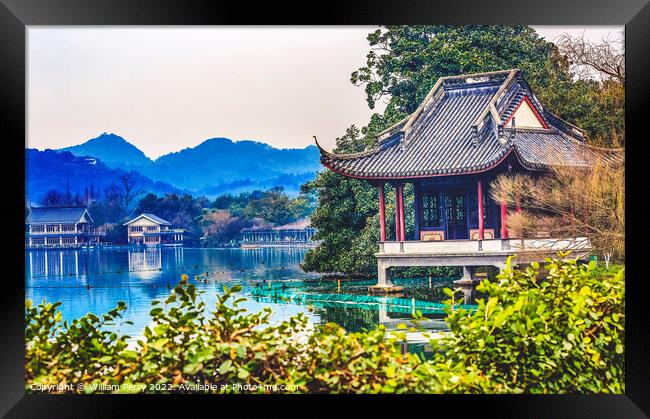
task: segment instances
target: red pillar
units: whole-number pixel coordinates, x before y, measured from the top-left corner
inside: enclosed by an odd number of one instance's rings
[[[482,183],[480,178],[477,183],[478,215],[479,239],[480,240],[484,240],[484,209],[483,198]]]
[[[400,212],[399,210],[400,218],[400,241],[405,241],[405,225],[404,202],[404,186],[400,184],[399,191],[399,196]]]
[[[379,187],[379,205],[380,227],[380,241],[386,241],[386,232],[385,209],[385,192],[384,183],[381,183]]]
[[[399,192],[400,188],[396,183],[395,188],[395,234],[396,232],[395,239],[397,241],[399,241],[401,237],[400,228],[401,223],[400,218],[400,207],[399,203],[400,201],[399,196],[400,196]]]
[[[501,237],[502,239],[506,239],[508,238],[507,217],[507,205],[505,201],[502,201],[501,204]]]

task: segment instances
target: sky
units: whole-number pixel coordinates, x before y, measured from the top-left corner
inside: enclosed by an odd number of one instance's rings
[[[352,123],[360,127],[366,124],[373,112],[382,111],[384,106],[381,102],[374,111],[368,108],[363,87],[351,85],[350,74],[363,65],[369,48],[366,37],[375,27],[58,27],[32,26],[28,28],[27,77],[27,146],[31,148],[60,148],[78,144],[106,132],[120,135],[154,159],[164,154],[195,146],[208,138],[225,137],[234,140],[257,140],[281,148],[301,148],[313,143],[314,135],[325,148],[332,149],[335,141]],[[622,27],[535,26],[536,30],[550,42],[563,33],[578,35],[584,33],[588,39],[596,41],[608,36],[613,37]]]

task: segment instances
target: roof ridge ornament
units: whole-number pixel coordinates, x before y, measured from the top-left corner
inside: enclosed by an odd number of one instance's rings
[[[516,135],[516,131],[515,118],[513,117],[511,121],[512,123],[510,127],[506,128],[501,124],[498,125],[498,139],[501,145],[505,147],[513,143]],[[507,134],[506,132],[507,129]]]

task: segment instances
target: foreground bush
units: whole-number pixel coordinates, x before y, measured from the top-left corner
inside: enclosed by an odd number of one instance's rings
[[[453,334],[446,342],[445,356],[457,363],[477,368],[490,378],[492,390],[496,392],[569,393],[624,393],[624,269],[601,270],[577,265],[575,261],[553,261],[541,269],[537,262],[524,269],[511,269],[510,265],[497,277],[495,282],[483,281],[477,289],[488,296],[487,300],[479,301],[478,310],[471,315],[462,311],[453,312],[447,319]]]
[[[237,307],[244,298],[237,298],[238,287],[225,290],[209,314],[194,285],[182,281],[164,302],[153,301],[152,326],[146,328],[142,338],[130,347],[127,336],[118,336],[106,328],[117,323],[125,307],[123,303],[100,318],[91,313],[69,324],[61,321],[58,303],[26,304],[26,387],[28,391],[69,392],[251,392],[359,392],[496,393],[623,392],[624,271],[599,271],[568,261],[551,261],[542,269],[536,265],[520,270],[507,268],[497,276],[496,282],[483,281],[479,290],[487,296],[475,312],[455,309],[452,290],[448,318],[451,335],[432,344],[437,352],[432,359],[424,360],[414,354],[401,354],[396,338],[386,339],[385,328],[350,334],[334,323],[313,327],[302,314],[278,325],[269,325],[270,309],[251,314]]]

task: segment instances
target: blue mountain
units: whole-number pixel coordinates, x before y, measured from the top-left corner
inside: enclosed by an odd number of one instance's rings
[[[124,165],[135,166],[145,166],[152,163],[152,160],[147,157],[143,152],[120,136],[113,134],[104,133],[79,145],[64,148],[59,151],[68,151],[77,156],[91,156],[99,159],[108,166],[115,167],[124,167]]]
[[[196,191],[211,189],[217,185],[245,180],[264,183],[288,174],[294,175],[308,173],[314,177],[320,166],[318,149],[314,146],[298,149],[279,149],[260,142],[250,141],[242,141],[234,142],[226,138],[214,138],[205,141],[195,147],[162,156],[151,165],[143,169],[145,174],[152,178],[168,182],[178,187]],[[295,185],[281,185],[289,188]]]
[[[40,203],[49,190],[53,189],[62,192],[68,189],[72,195],[78,194],[83,197],[87,189],[91,188],[102,197],[106,190],[113,184],[118,184],[121,176],[128,172],[125,170],[109,167],[100,160],[95,158],[75,156],[67,151],[25,149],[26,175],[26,195],[32,203]],[[147,191],[158,194],[173,193],[183,193],[180,189],[166,183],[153,180],[136,171],[129,171],[132,175],[135,183]]]
[[[224,193],[234,193],[256,189],[267,189],[274,186],[282,186],[290,193],[297,193],[301,184],[315,178],[317,172],[321,167],[319,161],[320,155],[317,147],[311,145],[304,148],[290,149],[280,149],[261,142],[246,140],[236,142],[226,138],[212,138],[204,141],[197,146],[164,155],[153,161],[145,156],[143,152],[117,135],[105,133],[80,145],[61,149],[79,156],[89,156],[97,158],[110,167],[132,169],[153,180],[163,182],[183,190],[212,197]]]

